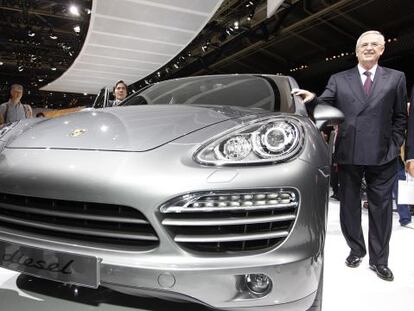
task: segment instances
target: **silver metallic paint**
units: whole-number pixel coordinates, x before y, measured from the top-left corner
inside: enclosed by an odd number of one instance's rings
[[[305,136],[303,149],[296,157],[283,163],[232,167],[203,166],[193,160],[194,152],[208,139],[258,116],[256,110],[249,114],[245,108],[243,113],[226,109],[226,113],[204,107],[152,106],[138,106],[84,112],[27,125],[24,133],[10,139],[8,144],[0,154],[0,192],[39,197],[126,205],[140,210],[152,224],[160,239],[159,247],[148,250],[98,247],[92,243],[77,244],[67,240],[33,234],[29,236],[16,230],[0,228],[0,240],[60,252],[73,252],[102,259],[100,266],[100,284],[123,292],[178,299],[194,300],[216,308],[231,309],[253,308],[257,310],[306,310],[312,303],[317,289],[322,267],[328,197],[328,177],[320,172],[329,166],[328,148],[316,127],[307,117],[295,115],[304,128]],[[165,202],[181,194],[210,190],[261,189],[287,186],[296,188],[300,194],[300,204],[295,224],[287,239],[276,248],[239,254],[217,254],[192,252],[177,246],[160,221],[159,208]],[[274,288],[270,294],[259,299],[240,291],[240,280],[248,273],[264,273],[272,278]],[[88,131],[79,137],[68,137],[73,128],[84,128]],[[171,286],[160,285],[159,278],[168,274],[175,280],[165,283]],[[99,133],[101,124],[108,124],[109,132]],[[113,137],[119,137],[119,141],[113,142]]]

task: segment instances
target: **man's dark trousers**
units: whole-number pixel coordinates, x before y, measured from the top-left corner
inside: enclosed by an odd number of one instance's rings
[[[341,187],[340,196],[340,216],[342,232],[351,250],[351,254],[360,257],[366,256],[366,250],[361,223],[361,202],[360,195],[361,181],[364,174],[367,181],[367,194],[369,205],[369,263],[376,265],[388,265],[389,245],[392,228],[392,191],[393,185],[396,179],[397,158],[385,164],[376,166],[344,165],[339,165],[339,179]]]

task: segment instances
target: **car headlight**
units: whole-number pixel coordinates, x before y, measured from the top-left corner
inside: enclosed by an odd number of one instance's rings
[[[292,117],[281,116],[257,120],[232,130],[226,134],[216,137],[202,146],[195,154],[195,160],[201,164],[214,165],[235,165],[285,161],[297,155],[303,146],[304,136],[303,128],[298,120]]]

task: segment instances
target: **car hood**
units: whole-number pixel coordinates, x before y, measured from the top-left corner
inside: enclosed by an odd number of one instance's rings
[[[8,142],[7,148],[44,148],[67,149],[102,150],[143,151],[153,149],[198,130],[230,119],[256,115],[265,112],[251,109],[245,109],[237,107],[219,106],[208,106],[210,107],[175,105],[155,105],[153,106],[134,106],[99,109],[80,112],[53,119],[49,119],[33,124]]]

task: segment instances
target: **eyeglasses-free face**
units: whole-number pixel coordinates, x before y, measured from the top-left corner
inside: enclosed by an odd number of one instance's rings
[[[368,34],[361,38],[359,44],[356,49],[356,54],[358,61],[362,66],[366,66],[371,67],[377,63],[380,57],[384,51],[384,45],[382,37],[376,34]]]

